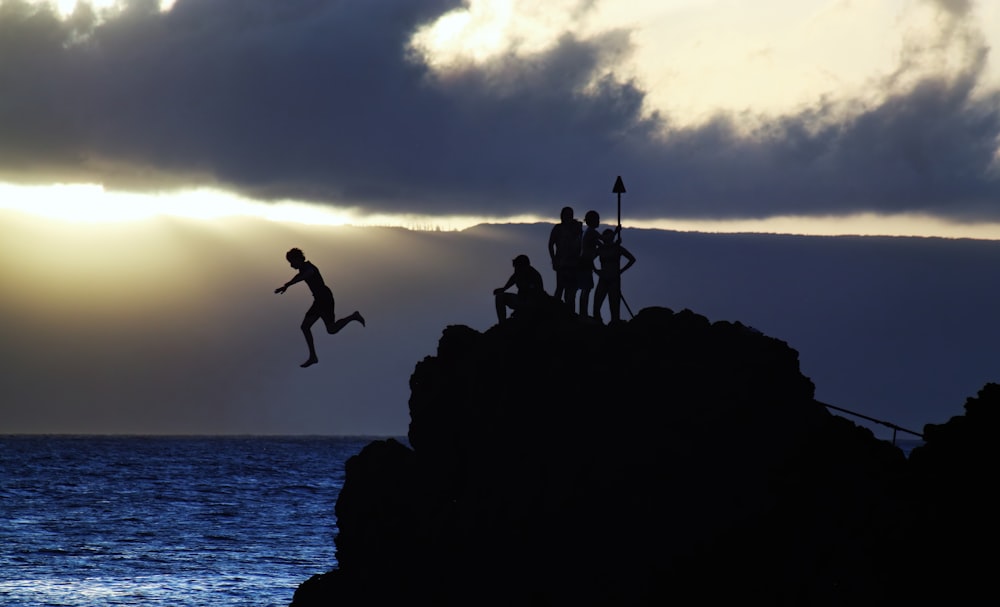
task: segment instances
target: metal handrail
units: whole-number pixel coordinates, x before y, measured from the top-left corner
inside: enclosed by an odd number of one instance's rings
[[[897,431],[902,431],[923,439],[923,434],[902,427],[892,423],[881,420],[859,413],[818,401],[815,401],[819,404],[831,409],[852,415],[887,427],[893,429],[893,438],[892,442],[895,446]]]

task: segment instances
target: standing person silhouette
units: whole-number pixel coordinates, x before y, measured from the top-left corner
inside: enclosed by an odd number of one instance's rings
[[[496,312],[499,323],[506,321],[506,308],[517,309],[530,309],[540,306],[546,295],[544,289],[541,274],[531,266],[528,255],[520,254],[512,260],[514,271],[504,286],[494,289]],[[506,292],[510,287],[517,285],[517,293],[510,293]]]
[[[337,320],[335,314],[335,302],[332,292],[325,283],[318,269],[311,262],[307,261],[302,251],[297,248],[292,248],[285,255],[292,268],[299,271],[292,279],[274,291],[277,294],[283,294],[289,286],[304,280],[309,287],[314,298],[313,303],[306,312],[300,327],[303,333],[309,349],[309,358],[299,366],[306,368],[318,362],[311,327],[318,320],[322,318],[329,334],[335,334],[352,321],[358,321],[365,327],[365,320],[358,311],[354,311],[350,316]]]
[[[581,256],[578,268],[578,277],[577,281],[580,292],[579,303],[579,315],[585,319],[589,316],[588,306],[590,294],[594,286],[594,276],[595,268],[594,261],[598,254],[601,239],[598,230],[600,219],[599,213],[591,209],[585,215],[584,221],[587,227],[582,237],[581,244]]]
[[[571,309],[575,307],[581,250],[582,223],[574,217],[574,211],[571,207],[567,206],[562,208],[560,217],[561,221],[553,226],[548,243],[548,247],[553,269],[556,273],[556,284],[553,296],[557,299],[563,300]]]
[[[595,293],[594,310],[594,316],[597,320],[601,320],[600,312],[604,299],[608,298],[611,322],[616,322],[620,320],[621,292],[621,275],[635,263],[636,259],[621,243],[620,238],[616,239],[616,231],[609,228],[602,232],[599,253],[601,267],[598,271],[599,278]],[[628,259],[626,265],[621,267],[621,257]]]

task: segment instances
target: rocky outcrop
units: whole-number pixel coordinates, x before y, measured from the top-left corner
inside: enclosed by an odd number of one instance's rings
[[[336,505],[338,569],[304,582],[296,594],[293,606],[379,604],[401,601],[440,605],[658,605],[668,603],[862,604],[892,601],[906,595],[921,552],[915,529],[940,528],[940,504],[919,499],[932,477],[947,485],[953,463],[933,454],[936,436],[949,437],[948,425],[928,433],[928,447],[909,462],[901,451],[813,400],[813,383],[799,372],[797,353],[785,343],[738,323],[714,322],[687,310],[645,309],[629,321],[609,326],[583,323],[557,307],[533,317],[517,316],[482,333],[461,325],[445,328],[436,354],[418,363],[411,379],[409,448],[393,440],[375,441],[347,463],[347,479]],[[900,545],[912,553],[899,559]],[[956,577],[938,589],[952,588]]]

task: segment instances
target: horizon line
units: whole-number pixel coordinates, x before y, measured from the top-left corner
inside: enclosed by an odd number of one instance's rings
[[[512,214],[507,216],[483,214],[451,215],[418,213],[366,213],[356,205],[337,205],[287,200],[268,202],[244,198],[225,191],[203,188],[173,193],[140,194],[106,190],[98,184],[54,184],[46,186],[26,186],[0,182],[0,209],[60,222],[98,224],[143,221],[165,217],[207,221],[240,218],[254,218],[273,222],[321,226],[394,227],[417,231],[458,232],[481,225],[553,224],[558,222],[558,213],[554,211],[551,216],[531,213]],[[669,217],[628,219],[623,228],[649,229],[688,233],[811,236],[915,237],[953,239],[1000,240],[1000,221],[964,221],[923,213],[880,214],[873,212],[857,212],[843,215],[780,215],[756,218]]]

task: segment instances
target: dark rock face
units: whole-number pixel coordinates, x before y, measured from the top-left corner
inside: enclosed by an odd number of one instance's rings
[[[1000,459],[995,442],[1000,431],[1000,385],[989,383],[965,403],[965,415],[952,417],[946,424],[927,424],[924,429],[925,444],[913,450],[908,461],[913,499],[910,515],[914,523],[900,542],[900,576],[925,603],[979,605],[983,597],[995,592],[997,569],[996,547],[1000,537],[1000,503],[996,480]]]
[[[411,378],[409,449],[394,440],[373,442],[348,462],[346,483],[336,505],[338,569],[302,584],[293,606],[408,603],[444,605],[659,605],[674,601],[702,604],[728,602],[800,605],[892,603],[907,593],[920,552],[913,530],[939,527],[940,505],[925,506],[916,489],[932,477],[947,482],[952,463],[932,454],[931,444],[950,430],[929,431],[927,450],[910,464],[901,451],[813,401],[813,384],[799,372],[797,353],[782,342],[737,323],[713,322],[691,312],[649,307],[629,321],[610,326],[581,323],[558,307],[533,317],[518,316],[483,333],[461,326],[446,327],[435,355],[419,362]],[[900,545],[912,553],[899,559]]]

